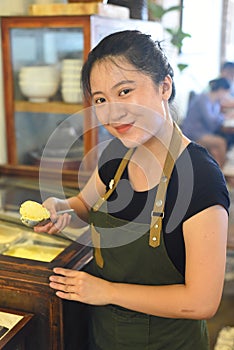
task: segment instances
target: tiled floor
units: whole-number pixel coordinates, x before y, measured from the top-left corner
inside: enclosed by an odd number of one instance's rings
[[[210,334],[211,350],[213,350],[219,333],[222,328],[226,326],[230,326],[234,327],[234,187],[229,188],[231,203],[229,222],[228,245],[229,249],[227,255],[226,278],[223,295],[220,306],[217,313],[212,319],[208,321],[209,332]]]
[[[225,286],[223,295],[221,303],[217,313],[216,314],[213,318],[208,321],[208,325],[210,336],[210,338],[211,350],[213,350],[218,336],[219,331],[224,327],[227,326],[234,326],[234,279],[231,284],[229,281]]]

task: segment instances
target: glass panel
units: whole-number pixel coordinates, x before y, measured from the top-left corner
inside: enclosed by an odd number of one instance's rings
[[[62,238],[45,234],[37,234],[33,232],[27,232],[27,229],[22,228],[9,224],[10,223],[5,224],[0,222],[1,223],[0,230],[3,238],[1,243],[0,241],[0,253],[4,255],[41,261],[48,262],[52,261],[55,257],[61,253],[71,242]],[[9,229],[14,233],[15,230],[15,236],[12,241],[4,242],[4,233],[7,237]]]
[[[60,70],[63,59],[73,58],[78,59],[83,59],[83,51],[84,43],[83,28],[32,28],[34,29],[28,28],[21,29],[15,28],[11,30],[11,38],[12,60],[15,84],[15,99],[24,98],[19,88],[18,79],[19,72],[22,67],[27,66],[54,65]],[[53,98],[56,99],[57,95]]]
[[[27,165],[31,164],[38,165],[45,145],[53,132],[72,112],[67,107],[72,104],[77,105],[82,103],[80,84],[80,73],[83,61],[83,55],[84,39],[83,28],[15,28],[10,30],[11,40],[12,60],[14,83],[14,98],[16,101],[17,111],[15,111],[16,140],[18,163]],[[81,138],[77,141],[79,145],[78,152],[69,153],[64,162],[64,169],[78,169],[79,160],[83,155],[83,145]],[[60,166],[61,158],[58,154],[51,153],[47,165],[53,167]],[[81,119],[76,127],[83,130],[83,120]],[[63,148],[62,142],[59,147]]]
[[[83,118],[77,114],[73,118],[71,122],[67,115],[60,114],[26,113],[16,113],[15,115],[16,131],[17,129],[16,137],[18,163],[22,164],[31,165],[39,165],[44,149],[49,139],[51,143],[47,146],[46,153],[43,158],[47,166],[55,168],[60,166],[60,161],[64,162],[64,169],[78,169],[79,165],[84,153],[83,140]],[[66,119],[68,120],[66,124]],[[71,139],[72,136],[74,140]]]

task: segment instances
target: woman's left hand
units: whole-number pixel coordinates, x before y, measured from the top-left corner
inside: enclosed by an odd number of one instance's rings
[[[87,273],[82,271],[78,271],[69,269],[59,268],[54,268],[53,271],[56,274],[50,276],[50,287],[56,290],[56,295],[63,299],[78,301],[89,304],[94,305],[104,305],[109,304],[112,286],[111,282],[98,278]]]

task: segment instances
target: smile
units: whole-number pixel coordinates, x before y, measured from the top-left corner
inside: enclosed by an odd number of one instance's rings
[[[116,126],[114,126],[114,127],[118,133],[125,133],[132,128],[133,124],[133,123],[129,124],[123,124]]]

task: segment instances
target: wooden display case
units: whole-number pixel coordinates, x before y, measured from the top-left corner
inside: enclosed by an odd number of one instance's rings
[[[88,102],[76,103],[64,103],[60,86],[56,94],[43,103],[30,102],[22,93],[19,84],[19,72],[22,67],[33,65],[55,65],[61,68],[61,64],[64,59],[80,59],[85,60],[91,48],[97,44],[103,37],[113,32],[125,29],[138,29],[152,35],[154,39],[162,39],[162,29],[159,23],[131,19],[123,20],[103,17],[95,15],[66,15],[62,16],[40,16],[2,17],[1,21],[4,89],[7,154],[8,159],[5,165],[0,166],[0,173],[8,175],[12,174],[20,176],[33,176],[38,177],[39,171],[40,157],[50,136],[57,127],[72,115],[77,114],[76,126],[79,136],[81,131],[82,155],[75,157],[74,162],[69,162],[69,167],[65,168],[63,163],[62,169],[63,177],[72,188],[77,182],[77,171],[81,172],[86,179],[96,164],[98,152],[96,145],[102,140],[103,134],[94,116],[87,111],[83,113],[84,108],[88,107]],[[47,162],[45,166],[40,168],[49,177],[54,177],[62,168],[57,169],[55,162]],[[38,151],[38,158],[36,162],[32,156]],[[79,165],[81,160],[84,168],[80,169]],[[104,132],[104,138],[108,137]],[[90,158],[86,157],[90,153]]]
[[[61,233],[57,235],[38,234],[21,223],[19,209],[22,202],[29,199],[41,202],[42,191],[45,196],[56,196],[60,198],[63,194],[67,197],[74,195],[77,191],[70,188],[64,188],[60,191],[56,183],[49,181],[44,187],[40,187],[37,179],[11,177],[0,177],[0,309],[13,310],[26,314],[34,314],[30,322],[30,333],[28,326],[22,330],[28,334],[21,339],[24,345],[18,348],[18,336],[7,345],[17,344],[17,346],[6,347],[6,350],[86,350],[88,313],[87,305],[76,302],[64,301],[56,296],[54,291],[49,286],[49,277],[52,273],[53,267],[58,266],[79,270],[84,269],[92,259],[91,237],[88,226],[76,229],[68,227]],[[2,322],[0,313],[0,325],[4,326]],[[0,350],[2,345],[0,341]]]
[[[34,235],[28,230],[15,225],[0,221],[1,224],[5,225],[7,233],[15,227],[19,231],[24,229],[26,233],[16,242],[9,242],[5,249],[1,243],[0,266],[0,309],[17,310],[21,313],[26,313],[34,315],[30,323],[30,329],[23,341],[23,347],[11,347],[5,349],[44,350],[76,350],[86,349],[87,339],[88,308],[86,304],[70,301],[64,301],[56,296],[54,291],[49,286],[49,277],[52,273],[53,267],[57,266],[80,270],[92,259],[92,253],[89,238],[89,233],[85,233],[80,239],[84,243],[66,241],[65,248],[56,256],[50,261],[43,261],[35,260],[27,255],[19,257],[17,255],[7,254],[7,252],[18,246],[28,233]],[[42,253],[48,237],[49,236],[45,234],[42,240],[34,237],[34,244],[41,247]],[[61,244],[61,238],[49,237],[55,241],[48,246],[55,247],[58,243],[57,239]]]
[[[90,16],[54,16],[48,17],[36,16],[26,17],[5,17],[1,18],[4,85],[7,149],[8,160],[6,165],[2,167],[2,172],[9,173],[38,176],[40,156],[47,141],[54,129],[72,114],[79,113],[84,104],[63,102],[60,87],[55,95],[43,103],[30,102],[21,92],[19,84],[19,74],[21,67],[43,65],[55,66],[60,70],[61,63],[64,59],[71,58],[85,59],[90,49]],[[89,123],[88,119],[79,121],[83,139],[83,154],[87,153],[97,141],[96,131]],[[64,169],[65,176],[69,179],[73,179],[77,173],[79,163],[73,161],[74,169]],[[38,152],[38,161],[30,158],[31,151]],[[43,170],[54,175],[54,164]]]

